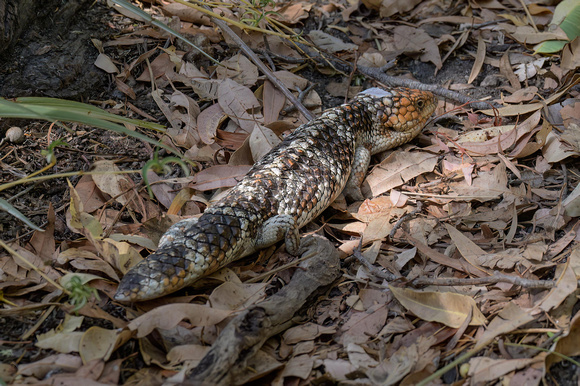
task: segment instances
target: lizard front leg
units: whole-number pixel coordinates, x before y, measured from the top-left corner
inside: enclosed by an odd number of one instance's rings
[[[365,146],[360,146],[355,149],[353,164],[349,178],[343,191],[344,196],[348,199],[354,201],[360,201],[364,200],[360,187],[364,179],[370,163],[371,157],[370,151]]]

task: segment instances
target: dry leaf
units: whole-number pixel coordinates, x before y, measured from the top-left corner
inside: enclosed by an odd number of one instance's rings
[[[255,114],[251,114],[254,108],[259,108],[260,104],[249,88],[242,86],[230,79],[226,79],[219,85],[218,92],[218,102],[225,113],[232,119],[237,122],[242,129],[248,133],[251,133],[256,121],[261,121],[262,117]]]
[[[369,335],[375,335],[381,330],[385,323],[389,311],[387,305],[379,304],[363,312],[359,312],[353,313],[349,320],[344,325],[340,326],[343,333],[340,338],[341,343],[345,346],[351,343],[361,344],[367,341]]]
[[[478,357],[470,359],[469,375],[471,379],[472,384],[482,384],[499,379],[511,372],[520,369],[525,368],[539,362],[543,362],[545,354],[533,358],[511,359],[496,359],[484,357]]]
[[[459,328],[470,313],[474,312],[469,325],[483,325],[487,322],[485,316],[481,313],[472,297],[455,293],[447,292],[440,292],[418,291],[410,289],[400,288],[388,286],[397,300],[406,308],[414,314],[424,320],[438,322],[453,328]]]
[[[409,152],[401,150],[395,150],[383,161],[371,171],[361,188],[364,195],[375,197],[394,188],[423,173],[432,171],[437,163],[437,155],[420,152]]]
[[[115,172],[119,172],[120,170],[114,163],[113,161],[105,160],[95,161],[92,170],[98,173],[92,175],[93,180],[99,189],[110,196],[116,201],[123,205],[127,204],[132,195],[131,191],[134,187],[133,182],[128,178],[120,174],[115,174]]]
[[[238,166],[224,165],[216,165],[201,171],[195,175],[194,183],[191,187],[197,190],[205,191],[234,186],[241,178],[247,174],[251,167],[251,165],[242,165]]]
[[[248,307],[265,297],[265,291],[267,284],[263,283],[257,284],[245,284],[230,282],[225,282],[215,289],[210,296],[212,308],[235,311]]]
[[[146,336],[156,328],[167,330],[174,327],[185,318],[194,326],[212,326],[220,322],[231,314],[231,311],[214,309],[196,304],[171,304],[156,308],[146,313],[131,321],[127,327],[132,331],[137,331],[136,335],[140,338]]]
[[[551,289],[546,297],[539,302],[538,306],[542,311],[547,312],[557,307],[570,295],[576,291],[578,285],[575,273],[573,269],[570,260],[568,263],[560,266],[560,273],[556,283],[556,287]],[[577,265],[578,261],[573,264]],[[556,274],[558,275],[558,269]]]
[[[249,144],[253,160],[256,162],[259,160],[273,148],[281,142],[280,138],[270,129],[262,125],[256,124],[250,135],[249,140]]]
[[[283,333],[283,338],[286,344],[294,344],[302,341],[315,339],[315,338],[324,334],[333,334],[337,331],[335,326],[323,326],[312,323],[307,323],[305,324],[290,328]]]
[[[250,60],[240,53],[227,60],[221,62],[221,66],[217,67],[216,71],[218,79],[223,80],[232,80],[244,86],[252,86],[256,84],[258,76],[258,69]]]
[[[278,117],[284,106],[286,102],[286,98],[282,92],[276,88],[274,86],[269,80],[264,83],[263,100],[264,124],[267,125],[278,120]]]
[[[519,306],[512,302],[509,302],[489,324],[485,331],[479,338],[473,350],[478,351],[492,342],[494,338],[500,335],[508,333],[535,319],[529,312],[520,308]]]
[[[353,51],[357,50],[358,46],[354,44],[350,43],[346,43],[339,39],[324,32],[318,30],[314,30],[308,33],[308,35],[314,44],[320,49],[329,53],[334,53],[342,51]]]
[[[482,68],[485,59],[486,53],[486,45],[481,34],[478,37],[478,42],[477,51],[474,63],[467,83],[470,84],[476,79],[480,72]]]
[[[430,62],[434,64],[438,70],[442,68],[442,62],[437,44],[435,40],[429,36],[426,32],[419,28],[415,28],[403,25],[395,27],[393,32],[395,40],[395,48],[403,50],[408,55],[412,57],[418,56],[422,62]]]
[[[460,252],[463,257],[474,267],[490,275],[492,274],[492,272],[481,267],[478,263],[478,258],[487,254],[484,250],[483,250],[472,241],[455,228],[448,224],[444,224],[454,245],[455,245]]]

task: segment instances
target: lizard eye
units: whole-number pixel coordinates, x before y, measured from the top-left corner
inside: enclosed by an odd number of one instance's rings
[[[417,103],[417,107],[421,109],[425,106],[425,104],[424,100],[420,99],[422,100],[418,100]]]

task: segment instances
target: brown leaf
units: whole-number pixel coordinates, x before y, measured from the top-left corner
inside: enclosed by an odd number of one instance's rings
[[[521,43],[526,44],[535,44],[540,43],[544,41],[551,40],[563,40],[567,41],[568,37],[564,31],[559,27],[552,29],[548,32],[539,32],[535,30],[532,26],[527,25],[525,26],[516,27],[516,31],[510,34],[514,39]]]
[[[201,171],[195,175],[195,182],[191,187],[195,189],[203,191],[234,186],[248,172],[252,165],[229,166],[231,165],[216,165]]]
[[[545,145],[542,149],[542,153],[548,162],[552,163],[559,162],[569,157],[575,157],[580,156],[580,150],[576,150],[570,147],[567,143],[563,142],[559,136],[553,132],[550,132],[547,136]]]
[[[150,65],[151,70],[154,79],[158,79],[164,75],[169,71],[173,71],[174,65],[171,60],[169,55],[166,53],[162,53],[154,59]],[[146,66],[144,70],[141,74],[137,79],[137,81],[146,82],[151,82],[150,72],[149,67]]]
[[[423,152],[410,152],[398,149],[393,151],[389,156],[371,171],[362,186],[363,195],[375,197],[398,186],[419,175],[433,170],[437,163],[438,156],[435,154],[430,154]]]
[[[162,3],[161,5],[164,12],[171,16],[177,16],[182,21],[190,22],[194,24],[211,25],[211,21],[209,16],[202,12],[198,10],[188,6],[184,4],[176,3]]]
[[[448,292],[440,292],[420,291],[409,289],[390,286],[389,287],[395,297],[404,307],[423,320],[439,322],[453,328],[459,328],[472,310],[473,314],[470,325],[484,325],[486,322],[486,318],[479,310],[475,302],[471,296]]]
[[[79,352],[84,364],[96,359],[107,361],[115,349],[117,348],[129,340],[130,335],[127,331],[119,330],[110,330],[96,326],[92,326],[84,332],[79,345]]]
[[[470,84],[476,79],[480,72],[482,68],[486,55],[486,45],[481,34],[478,37],[478,42],[477,51],[474,63],[467,83]]]
[[[261,121],[262,117],[258,115],[249,113],[260,106],[259,102],[249,88],[242,86],[230,79],[226,79],[219,85],[218,92],[218,102],[225,113],[231,117],[242,129],[248,133],[252,131],[256,121]]]
[[[315,45],[324,51],[330,53],[334,53],[344,51],[354,51],[358,49],[357,45],[350,43],[346,43],[339,39],[322,31],[314,30],[310,32],[309,31],[308,35]]]
[[[53,260],[53,254],[55,253],[56,245],[54,237],[55,223],[56,218],[52,202],[49,202],[49,206],[47,216],[48,223],[44,228],[44,232],[35,231],[29,243],[38,256],[47,261]]]
[[[557,286],[551,289],[546,297],[540,301],[538,306],[542,311],[547,312],[557,307],[570,295],[576,291],[578,285],[575,272],[572,267],[572,264],[569,260],[567,264],[559,265],[556,271],[557,279]],[[576,254],[569,256],[571,257],[580,258],[580,254]],[[574,265],[578,265],[577,260]]]
[[[254,162],[256,162],[259,160],[273,148],[281,142],[280,138],[270,129],[262,125],[256,124],[250,135],[249,140],[249,144]]]
[[[304,19],[308,18],[311,9],[314,4],[307,2],[290,2],[278,10],[277,9],[277,14],[272,15],[275,19],[279,19],[278,14],[282,17],[282,21],[291,25],[295,24]]]
[[[449,183],[450,193],[449,198],[455,197],[457,199],[470,201],[474,200],[484,202],[499,198],[501,195],[510,192],[507,186],[508,180],[505,164],[501,163],[489,172],[479,172],[476,178],[473,179],[473,183],[469,185],[464,181]]]
[[[343,346],[347,346],[350,343],[356,343],[361,344],[366,342],[369,335],[375,335],[381,330],[385,323],[389,311],[387,305],[381,304],[370,308],[364,312],[359,312],[353,313],[349,320],[341,327],[343,333],[340,339]]]
[[[267,284],[263,283],[255,284],[245,284],[229,282],[225,282],[215,289],[210,296],[210,301],[212,305],[212,308],[235,311],[240,310],[249,306],[264,298]]]
[[[404,50],[406,54],[412,57],[418,56],[422,62],[430,62],[434,64],[438,70],[442,68],[442,62],[437,44],[435,40],[429,36],[426,32],[421,29],[403,25],[399,25],[393,30],[395,41],[395,48]],[[406,1],[407,5],[410,2]]]
[[[436,338],[432,336],[426,337],[421,336],[416,343],[406,346],[399,347],[397,351],[381,362],[381,364],[367,373],[374,384],[389,385],[396,385],[404,377],[412,371],[419,371],[425,367],[429,362],[435,361],[439,354],[438,350],[430,349],[432,345],[436,342]]]
[[[531,86],[524,89],[518,90],[509,96],[504,98],[504,101],[510,103],[517,103],[529,101],[533,99],[538,93],[538,88],[534,86]]]
[[[240,53],[231,58],[220,63],[223,64],[216,69],[217,78],[221,80],[232,80],[244,86],[252,86],[256,84],[258,76],[258,68],[245,56]]]
[[[286,363],[280,375],[281,378],[292,377],[296,377],[305,380],[309,379],[308,378],[316,360],[309,355],[295,355]]]
[[[276,88],[275,89],[274,85],[269,81],[264,82],[263,99],[264,124],[267,125],[278,120],[278,117],[286,102],[286,98],[282,92]]]
[[[558,339],[553,350],[555,352],[570,357],[574,357],[580,354],[580,312],[577,312],[573,318],[568,329],[563,336]],[[550,368],[554,364],[564,360],[560,355],[550,354],[546,359],[546,368]]]
[[[74,372],[83,365],[80,356],[65,354],[57,354],[55,355],[51,355],[38,361],[18,366],[18,374],[26,376],[33,376],[38,379],[44,379],[47,374],[53,372],[65,372],[67,373]]]
[[[487,253],[478,246],[454,227],[446,223],[445,226],[453,243],[457,248],[463,257],[474,267],[491,276],[492,272],[480,266],[477,259]]]
[[[580,38],[576,37],[573,41],[566,45],[562,51],[562,58],[561,65],[564,70],[568,71],[572,71],[580,67]]]
[[[479,338],[473,350],[477,351],[483,348],[492,342],[497,336],[508,333],[535,319],[527,310],[523,310],[519,306],[512,302],[509,302],[490,323],[484,333]]]
[[[574,189],[565,199],[562,204],[565,209],[567,215],[571,217],[580,217],[580,185],[577,185]]]
[[[373,9],[380,10],[380,17],[389,17],[394,15],[398,13],[404,13],[409,11],[413,9],[416,5],[420,3],[420,0],[413,0],[409,1],[399,0],[364,0],[363,2],[368,8]]]
[[[478,357],[470,359],[469,364],[470,364],[468,373],[471,378],[472,384],[484,384],[499,379],[513,371],[524,368],[543,361],[546,353],[541,353],[543,354],[532,358],[510,359],[496,359],[485,357]]]
[[[500,73],[506,77],[510,83],[511,87],[516,90],[518,90],[522,87],[517,77],[513,71],[511,66],[508,51],[501,57],[499,65]]]
[[[506,150],[513,146],[518,140],[528,133],[535,129],[539,122],[541,117],[540,111],[538,111],[531,116],[519,125],[513,126],[504,126],[487,129],[480,134],[470,134],[477,132],[472,132],[460,137],[457,142],[459,142],[461,148],[467,151],[472,155],[482,155],[495,154]],[[478,141],[479,139],[492,137],[492,139],[488,139],[484,141]],[[450,147],[458,147],[454,144],[450,144]],[[499,138],[493,138],[499,136]]]
[[[194,326],[212,326],[220,322],[231,314],[231,311],[221,310],[211,308],[196,304],[171,304],[158,307],[146,313],[131,321],[127,327],[132,331],[136,331],[138,339],[146,336],[156,328],[168,330],[174,327],[185,318]]]
[[[121,171],[114,163],[113,161],[105,160],[95,161],[93,166],[93,170],[98,173],[92,175],[93,180],[102,193],[103,192],[107,194],[123,205],[127,204],[129,199],[132,197],[132,192],[127,190],[134,187],[132,180],[120,174],[113,173]]]
[[[76,192],[85,212],[89,213],[93,212],[104,205],[107,200],[106,200],[101,192],[96,185],[91,175],[83,175],[78,182],[75,187]]]
[[[292,327],[285,331],[283,335],[283,339],[286,344],[294,344],[299,342],[308,340],[312,340],[322,335],[334,334],[336,331],[336,326],[324,326],[318,325],[314,323],[307,323],[299,326]]]

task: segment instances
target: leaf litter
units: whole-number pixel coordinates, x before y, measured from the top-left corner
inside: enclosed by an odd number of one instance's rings
[[[455,55],[473,63],[468,75],[448,78],[449,89],[465,90],[489,83],[495,107],[481,112],[442,97],[436,115],[440,117],[416,141],[376,157],[362,188],[366,201],[347,203],[342,197],[301,233],[324,235],[343,253],[340,277],[288,323],[258,345],[238,374],[238,383],[253,380],[268,383],[356,382],[366,384],[416,384],[433,378],[445,383],[471,384],[504,382],[531,384],[562,382],[552,367],[579,354],[577,301],[580,266],[578,159],[580,148],[577,41],[558,30],[547,30],[555,7],[527,7],[499,1],[463,6],[446,15],[438,2],[363,1],[365,8],[350,1],[321,6],[309,3],[269,3],[256,15],[236,3],[218,8],[225,17],[236,21],[261,14],[257,30],[239,33],[244,42],[278,70],[273,73],[316,115],[324,98],[350,95],[360,88],[353,78],[328,65],[317,69],[338,82],[332,86],[306,90],[311,81],[299,73],[308,62],[301,47],[263,33],[263,28],[278,22],[299,30],[310,20],[326,20],[326,28],[307,31],[307,42],[323,52],[363,67],[383,67],[391,59],[424,61],[443,73]],[[203,12],[169,0],[144,9],[197,39],[221,60],[217,67],[173,45],[151,49],[123,67],[103,49],[94,65],[116,74],[116,85],[127,97],[124,108],[144,116],[144,111],[129,104],[154,83],[148,97],[169,127],[158,137],[190,159],[191,176],[180,175],[178,167],[166,175],[149,174],[154,198],[117,160],[95,160],[92,170],[113,173],[86,175],[69,183],[70,198],[65,224],[58,224],[51,205],[43,232],[35,231],[28,242],[14,241],[0,257],[0,317],[32,321],[16,340],[3,338],[0,344],[12,353],[0,368],[0,377],[8,383],[140,383],[181,382],[203,361],[235,316],[267,300],[292,280],[296,263],[280,246],[271,247],[211,275],[176,295],[132,305],[121,305],[112,300],[120,276],[155,248],[162,233],[181,218],[196,216],[238,182],[252,164],[279,142],[281,137],[305,121],[247,57],[236,51],[231,42],[216,32],[210,18]],[[162,44],[168,36],[154,27],[140,24],[100,47],[140,44],[146,39]],[[555,39],[564,41],[565,63],[530,54],[531,45]],[[77,236],[60,242],[54,238],[56,226],[65,226]],[[41,355],[21,360],[23,346]],[[78,310],[68,300],[86,294]],[[394,15],[405,24],[397,25],[380,18]],[[57,318],[53,328],[40,328],[45,320]],[[499,43],[511,46],[509,54],[497,51]],[[124,13],[132,24],[134,14]]]

